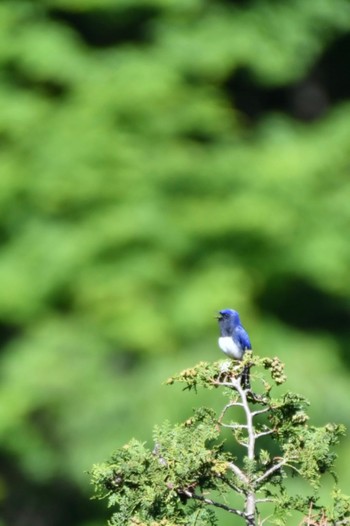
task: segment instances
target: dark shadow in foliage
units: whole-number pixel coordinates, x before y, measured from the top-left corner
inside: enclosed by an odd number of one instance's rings
[[[254,2],[253,0],[220,0],[220,2],[226,5],[230,5],[239,7],[243,7],[248,8],[246,7],[251,6],[255,3]]]
[[[58,9],[51,9],[49,12],[51,19],[65,23],[77,32],[83,41],[89,46],[97,48],[107,48],[130,42],[147,43],[151,41],[151,34],[149,28],[149,24],[159,11],[149,6],[139,6],[122,9],[105,10],[103,9],[94,9],[83,11],[77,11]]]
[[[275,276],[267,282],[264,289],[256,301],[264,313],[270,313],[275,317],[285,323],[307,332],[330,333],[337,342],[343,362],[350,369],[350,362],[349,348],[350,340],[350,300],[326,293],[297,276]]]
[[[188,270],[202,266],[202,261],[206,261],[209,255],[215,254],[217,258],[232,262],[232,258],[239,258],[248,267],[255,268],[257,260],[266,262],[268,253],[276,254],[278,248],[269,238],[254,232],[231,232],[223,234],[219,236],[215,232],[211,234],[198,236],[193,242],[191,252],[183,256],[181,262],[184,270]]]
[[[73,526],[86,522],[100,521],[106,515],[103,508],[98,501],[91,501],[70,480],[63,478],[56,478],[49,481],[35,483],[32,479],[21,471],[14,458],[3,452],[0,455],[0,461],[2,476],[2,484],[6,491],[6,495],[1,504],[2,518],[5,524],[13,526],[25,526],[29,525],[44,526],[48,525],[53,526]]]
[[[73,300],[71,292],[66,288],[54,292],[49,298],[49,302],[51,307],[57,312],[64,315],[70,315],[73,311]]]
[[[263,311],[271,313],[277,318],[286,323],[293,326],[306,331],[322,331],[331,332],[335,335],[344,335],[349,334],[350,320],[350,302],[340,298],[325,293],[300,277],[291,275],[284,275],[282,276],[275,276],[266,283],[264,290],[257,299],[257,302]]]
[[[14,61],[10,61],[6,64],[5,64],[2,70],[4,82],[10,85],[23,90],[33,91],[49,99],[55,99],[60,101],[65,99],[69,92],[69,88],[56,79],[50,79],[36,78],[30,74],[29,70],[26,70]]]
[[[271,112],[278,112],[286,114],[300,121],[309,122],[322,118],[330,106],[342,101],[350,99],[350,35],[346,34],[335,40],[324,52],[303,78],[292,84],[275,87],[262,84],[248,68],[241,68],[235,71],[226,81],[224,87],[235,108],[248,118],[248,122],[252,124]]]
[[[249,124],[253,124],[271,112],[275,112],[284,113],[298,120],[306,122],[315,120],[321,118],[325,113],[329,104],[327,93],[315,74],[310,74],[299,82],[290,85],[278,87],[273,87],[260,84],[257,78],[246,68],[240,68],[226,81],[225,88],[229,95],[235,107],[241,114],[247,118]]]
[[[347,33],[333,42],[325,51],[316,65],[316,69],[320,72],[321,81],[327,92],[331,103],[335,103],[350,99],[350,33]]]
[[[13,324],[6,320],[0,318],[0,352],[5,349],[7,345],[11,343],[14,340],[22,335],[22,329],[17,325]]]

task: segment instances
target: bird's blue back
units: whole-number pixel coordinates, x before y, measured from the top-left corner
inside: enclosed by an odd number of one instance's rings
[[[232,337],[236,344],[243,350],[248,350],[252,349],[250,340],[248,334],[241,324],[239,325],[234,328],[233,332]]]

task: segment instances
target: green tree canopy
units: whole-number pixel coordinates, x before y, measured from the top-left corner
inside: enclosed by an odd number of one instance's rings
[[[13,526],[20,524],[17,502],[35,517],[47,514],[53,525],[86,523],[86,510],[81,511],[80,496],[88,493],[85,469],[141,429],[145,439],[150,433],[148,416],[152,410],[158,418],[183,416],[186,410],[173,395],[164,395],[164,404],[157,406],[159,382],[171,371],[200,359],[211,359],[217,351],[213,312],[224,307],[237,307],[248,325],[256,351],[280,355],[288,364],[295,387],[304,383],[306,396],[322,398],[322,410],[330,420],[349,422],[347,391],[349,296],[350,246],[348,240],[350,182],[349,177],[350,119],[348,65],[350,13],[348,0],[228,1],[185,0],[2,0],[0,7],[0,242],[0,324],[1,330],[0,451],[6,462],[3,478],[6,519]],[[48,504],[59,503],[57,514],[37,510],[35,498],[45,487]],[[350,485],[346,460],[342,472]]]

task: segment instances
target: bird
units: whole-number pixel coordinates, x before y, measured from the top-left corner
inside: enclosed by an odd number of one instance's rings
[[[218,342],[220,349],[229,357],[236,360],[242,360],[246,350],[251,350],[252,348],[249,336],[241,323],[239,313],[232,309],[224,309],[219,311],[217,318],[218,320],[220,331],[220,336]],[[249,366],[245,366],[242,373],[241,379],[242,387],[245,389],[250,389]]]

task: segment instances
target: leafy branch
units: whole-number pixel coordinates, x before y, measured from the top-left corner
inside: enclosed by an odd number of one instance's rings
[[[346,431],[342,425],[328,424],[322,427],[311,426],[306,411],[308,402],[299,394],[287,393],[279,397],[272,397],[272,383],[278,386],[286,381],[283,364],[276,358],[262,358],[248,354],[241,363],[229,362],[201,363],[169,379],[166,384],[185,383],[185,389],[221,389],[228,400],[217,417],[211,409],[201,408],[182,424],[172,426],[167,422],[155,428],[153,450],[148,449],[135,439],[119,450],[105,464],[94,466],[92,476],[98,498],[108,498],[109,506],[114,509],[110,525],[170,526],[177,525],[214,525],[216,521],[215,509],[221,509],[240,518],[248,526],[262,525],[267,520],[263,505],[274,504],[274,515],[268,519],[271,524],[284,525],[291,511],[302,512],[304,523],[318,526],[350,524],[350,500],[336,488],[333,493],[333,507],[328,508],[319,504],[318,493],[321,477],[327,472],[336,477],[333,468],[335,457],[332,448]],[[309,481],[310,495],[288,495],[285,482],[292,475]],[[238,458],[226,450],[222,435],[223,430],[229,430],[242,453]],[[254,370],[254,391],[242,387],[240,374],[247,365]],[[240,499],[241,505],[232,506],[230,497],[233,493]],[[271,380],[267,380],[266,369],[270,374]]]

